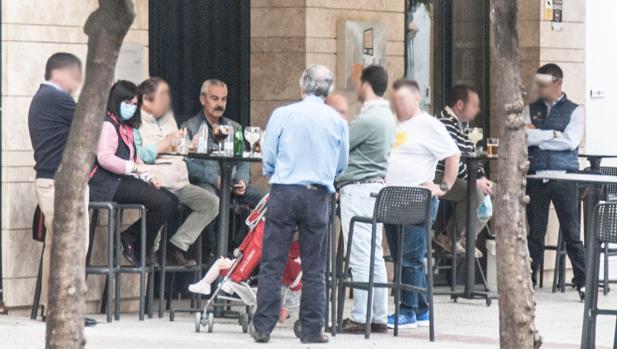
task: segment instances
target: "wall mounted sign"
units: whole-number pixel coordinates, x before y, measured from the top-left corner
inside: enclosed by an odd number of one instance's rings
[[[551,26],[552,30],[557,31],[561,31],[563,28],[563,4],[564,0],[546,0],[545,3],[544,15],[544,19],[551,22]]]
[[[361,72],[364,67],[373,64],[385,66],[386,51],[387,29],[385,24],[380,22],[372,22],[350,21],[344,21],[338,22],[337,35],[337,56],[336,89],[350,90],[355,87],[354,82],[359,80]]]

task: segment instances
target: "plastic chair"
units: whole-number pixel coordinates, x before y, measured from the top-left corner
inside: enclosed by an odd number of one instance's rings
[[[602,244],[617,243],[617,202],[606,202],[598,204],[595,208],[593,216],[593,235],[592,246],[588,246],[587,251],[591,255],[587,256],[586,277],[586,293],[584,313],[583,319],[582,348],[595,348],[596,319],[598,315],[608,315],[617,317],[617,309],[602,309],[598,308],[598,295],[600,256],[602,252]],[[614,347],[617,348],[617,325],[615,331]]]
[[[401,283],[401,277],[402,273],[403,243],[402,225],[423,225],[427,233],[427,251],[432,251],[431,222],[431,194],[429,190],[417,187],[384,187],[376,196],[373,217],[354,216],[351,220],[346,252],[344,260],[343,277],[339,283],[338,318],[338,329],[342,326],[344,299],[346,287],[362,289],[368,291],[365,338],[370,338],[373,295],[373,287],[380,287],[393,289],[395,293],[395,319],[394,335],[398,336],[398,319],[400,312],[400,290],[426,292],[429,304],[430,323],[429,327],[430,341],[434,341],[433,281],[432,264],[432,258],[427,258],[427,289]],[[398,225],[398,251],[394,279],[394,283],[374,283],[374,262],[377,225],[382,224]],[[352,244],[354,226],[358,223],[371,224],[372,229],[371,240],[371,248],[369,266],[369,282],[352,282],[350,272],[350,252]]]

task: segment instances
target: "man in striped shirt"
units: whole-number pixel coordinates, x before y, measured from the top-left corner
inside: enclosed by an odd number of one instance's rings
[[[437,118],[445,125],[447,130],[456,143],[461,153],[474,151],[474,144],[469,139],[466,125],[475,119],[480,111],[480,104],[478,92],[470,86],[458,85],[453,87],[448,98],[446,106]],[[456,247],[457,253],[464,253],[467,201],[467,180],[468,170],[464,161],[459,161],[458,177],[451,189],[442,199],[456,202],[456,236],[457,240]],[[478,168],[476,193],[478,206],[482,203],[484,195],[493,195],[493,184],[486,176],[481,164]],[[451,233],[444,232],[435,236],[435,242],[447,251],[451,251],[452,242],[450,240]],[[444,171],[444,165],[441,161],[437,166],[435,182],[440,184]],[[484,229],[486,223],[477,220],[475,225],[476,229],[476,235]],[[449,221],[447,231],[451,232],[454,227],[453,220]],[[477,258],[483,256],[477,248],[475,254]]]

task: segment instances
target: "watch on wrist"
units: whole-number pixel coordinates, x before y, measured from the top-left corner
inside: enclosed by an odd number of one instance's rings
[[[444,182],[439,185],[439,189],[445,193],[449,191],[449,189],[448,185]]]

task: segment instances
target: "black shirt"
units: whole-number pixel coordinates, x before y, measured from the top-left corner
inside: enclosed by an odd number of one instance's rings
[[[31,141],[34,152],[36,178],[48,178],[53,179],[61,161],[62,156],[68,137],[75,110],[76,103],[70,95],[48,84],[42,84],[34,96],[30,105],[28,116],[28,124]]]

